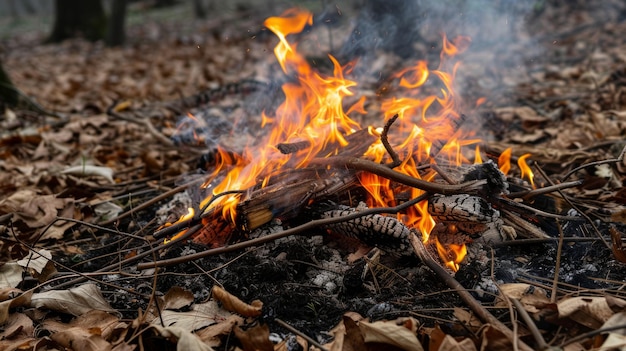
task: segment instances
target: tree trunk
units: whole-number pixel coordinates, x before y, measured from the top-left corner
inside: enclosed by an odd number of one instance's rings
[[[16,89],[13,84],[10,78],[3,68],[1,61],[0,62],[0,105],[5,104],[9,106],[16,106],[19,101],[19,96]]]
[[[127,0],[112,0],[111,6],[111,10],[110,19],[108,24],[108,28],[106,42],[107,46],[119,46],[123,44],[125,40],[125,26],[126,8]]]
[[[199,19],[204,19],[207,17],[207,13],[202,0],[193,0],[194,12],[196,18]]]
[[[88,40],[93,41],[101,40],[105,38],[106,28],[106,17],[101,0],[55,0],[55,23],[51,35],[46,42],[59,42],[72,37],[82,36]]]

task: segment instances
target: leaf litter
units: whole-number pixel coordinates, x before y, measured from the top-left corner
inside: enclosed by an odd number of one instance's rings
[[[175,35],[174,24],[164,24],[157,30],[168,34],[157,40],[138,41],[119,50],[77,40],[26,49],[10,40],[3,44],[14,48],[3,63],[20,89],[43,105],[64,113],[68,120],[60,121],[23,110],[4,110],[0,135],[0,218],[0,238],[3,254],[0,269],[0,348],[8,350],[46,349],[109,350],[136,350],[138,338],[153,348],[160,337],[180,350],[224,348],[224,337],[233,334],[239,349],[294,350],[300,348],[318,349],[324,338],[318,337],[316,346],[298,334],[272,343],[275,324],[267,323],[282,307],[314,316],[327,306],[320,302],[332,295],[319,294],[317,286],[308,290],[319,297],[299,307],[296,294],[286,307],[273,303],[273,293],[255,299],[236,281],[228,281],[228,287],[171,286],[163,296],[155,296],[148,279],[132,286],[133,298],[122,299],[129,292],[115,288],[124,274],[120,271],[107,272],[98,284],[90,283],[64,289],[35,292],[40,283],[53,283],[60,272],[93,271],[112,261],[100,258],[98,250],[118,239],[104,236],[97,227],[78,228],[76,221],[100,223],[116,218],[159,194],[180,185],[180,177],[194,170],[204,147],[162,142],[175,134],[178,116],[161,103],[246,77],[265,77],[269,71],[268,43],[218,34],[225,20],[202,25],[198,29],[218,35],[191,39]],[[466,63],[478,78],[465,80],[467,95],[487,96],[488,102],[477,111],[489,118],[485,128],[493,133],[487,147],[497,155],[511,145],[519,155],[530,152],[534,161],[547,167],[566,169],[591,161],[618,157],[625,144],[626,122],[623,107],[624,46],[619,37],[624,23],[598,24],[602,11],[580,11],[596,26],[581,27],[571,18],[554,36],[564,43],[576,37],[578,46],[553,46],[547,55],[532,59],[525,69],[514,72],[487,72],[492,52],[480,51]],[[407,350],[512,350],[511,340],[493,325],[484,324],[453,299],[440,306],[412,291],[408,300],[423,301],[424,311],[410,311],[427,317],[372,312],[375,307],[386,311],[384,303],[365,303],[364,318],[356,313],[341,313],[321,324],[335,337],[323,346],[328,350],[364,350],[379,347]],[[550,286],[525,281],[500,284],[493,308],[509,309],[508,299],[518,299],[536,323],[548,323],[547,331],[563,349],[622,348],[625,300],[619,284],[590,291],[567,291],[563,284],[556,300],[551,300]],[[626,158],[620,164],[598,167],[584,176],[595,181],[593,188],[581,188],[577,196],[595,205],[597,217],[608,216],[624,232],[626,203],[620,191],[626,178]],[[131,213],[125,227],[112,230],[147,234],[160,223],[152,223],[155,207]],[[571,8],[550,3],[534,19],[538,36],[549,37],[553,18],[562,18]],[[302,267],[291,261],[283,268],[270,261],[243,257],[278,281],[280,276],[297,276]],[[122,98],[115,112],[140,111],[145,115],[122,121],[104,112]],[[127,240],[127,245],[116,243],[117,256],[131,257],[144,242]],[[235,144],[254,136],[228,133],[220,138],[222,142]],[[262,17],[233,23],[234,28],[258,27]],[[520,338],[531,341],[529,327],[514,319]],[[122,300],[139,314],[130,319],[114,299]],[[508,55],[528,49],[528,43],[520,39]],[[570,50],[571,60],[559,61],[558,50]],[[604,331],[577,341],[577,333]],[[186,254],[198,248],[188,247],[168,254]],[[617,263],[608,262],[618,275],[624,272]],[[598,35],[604,41],[597,47],[589,43]],[[381,275],[381,284],[398,282]],[[49,336],[36,335],[36,327],[46,331]],[[218,275],[238,274],[237,267]],[[410,274],[426,274],[426,279],[437,279],[421,270]],[[428,312],[429,308],[452,311],[447,313]],[[619,230],[610,237],[621,243]],[[529,257],[516,251],[520,262]],[[149,278],[160,272],[142,272]],[[621,8],[615,1],[605,6]],[[400,296],[394,303],[407,304]],[[369,291],[382,291],[373,284]],[[151,125],[157,133],[146,132]]]

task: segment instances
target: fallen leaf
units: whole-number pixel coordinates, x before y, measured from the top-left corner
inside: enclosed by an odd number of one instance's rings
[[[20,265],[15,262],[9,262],[0,266],[0,289],[11,288],[15,287],[22,281],[23,277],[22,278],[23,269]]]
[[[25,268],[29,268],[33,270],[38,273],[41,273],[45,267],[52,258],[52,255],[50,251],[43,249],[36,251],[30,250],[29,254],[25,257],[17,262],[18,265]]]
[[[10,339],[14,339],[19,336],[23,338],[29,338],[34,337],[34,328],[33,321],[29,317],[22,313],[14,313],[9,316],[6,322],[2,327],[2,332],[0,332],[0,340]]]
[[[580,324],[593,329],[597,329],[618,311],[623,310],[626,306],[626,301],[618,298],[608,296],[606,297],[574,297],[565,299],[557,303],[558,314],[559,318],[568,318]]]
[[[69,349],[75,350],[94,351],[109,351],[112,349],[112,345],[108,342],[99,334],[99,330],[94,330],[82,327],[70,327],[52,334],[50,338],[61,345]]]
[[[615,228],[615,226],[610,226],[609,231],[612,241],[612,249],[614,257],[620,262],[626,263],[626,249],[622,243],[622,233]]]
[[[269,339],[269,327],[265,324],[259,324],[245,330],[243,330],[237,326],[235,327],[234,331],[237,338],[241,343],[243,347],[244,351],[274,351],[274,347],[272,343]]]
[[[450,335],[446,335],[437,351],[473,351],[477,350],[475,344],[470,338],[466,338],[459,342]]]
[[[35,195],[21,204],[15,214],[16,217],[20,219],[31,228],[37,228],[45,226],[49,224],[57,217],[59,210],[64,210],[66,206],[73,206],[74,200],[69,198],[60,199],[53,195],[45,195],[41,196]]]
[[[169,290],[163,298],[164,302],[163,308],[169,310],[180,310],[184,308],[188,308],[194,302],[194,298],[193,293],[178,286],[174,286]]]
[[[68,290],[56,290],[40,293],[33,294],[31,301],[31,306],[37,308],[45,308],[77,316],[79,316],[89,311],[94,309],[113,313],[115,310],[111,308],[107,301],[103,297],[97,285],[93,284],[85,284]]]
[[[410,351],[423,351],[423,349],[415,334],[403,326],[400,326],[391,321],[381,321],[370,323],[363,321],[359,322],[359,327],[364,338],[364,343],[377,343],[395,346],[403,350]]]
[[[488,324],[484,326],[481,332],[481,342],[480,349],[481,351],[492,350],[514,350],[513,346],[510,339],[506,337],[506,335],[496,328]]]
[[[209,326],[200,330],[195,333],[203,342],[211,346],[218,347],[221,343],[221,336],[227,335],[231,333],[235,325],[244,323],[243,318],[237,315],[231,315],[224,320],[218,323]]]
[[[215,285],[212,290],[212,294],[213,298],[221,302],[226,310],[239,314],[245,317],[256,317],[261,314],[262,306],[262,302],[258,300],[253,301],[251,304],[247,304],[242,301],[241,300],[220,287]]]
[[[429,338],[429,342],[428,347],[429,347],[429,351],[435,351],[439,350],[447,334],[444,333],[439,326],[439,324],[435,324],[434,328],[432,328],[432,332],[428,333]]]
[[[105,167],[89,165],[81,165],[77,166],[74,166],[61,171],[62,174],[69,174],[77,176],[82,177],[98,176],[106,179],[111,183],[115,183],[113,176],[113,171],[110,167]]]
[[[161,320],[166,327],[173,326],[180,327],[192,331],[198,330],[202,328],[228,319],[231,315],[231,313],[221,308],[215,300],[211,300],[203,304],[197,304],[193,306],[191,311],[180,312],[169,310],[163,310],[160,315],[160,318],[157,314],[148,319],[151,324],[161,324]]]
[[[195,335],[191,333],[191,332],[180,327],[163,327],[156,325],[152,325],[151,328],[157,331],[159,335],[165,338],[171,339],[175,339],[177,348],[175,349],[178,351],[187,351],[191,350],[198,351],[214,351],[211,347],[204,343]]]
[[[524,309],[530,313],[536,313],[547,304],[551,302],[547,297],[547,293],[544,289],[525,283],[511,283],[509,284],[504,284],[500,286],[500,295],[497,300],[495,306],[504,308],[508,307],[507,301],[504,298],[516,299],[520,301],[524,307]]]
[[[461,308],[455,307],[454,310],[454,315],[459,322],[468,327],[473,328],[477,330],[483,326],[483,324],[476,316]]]
[[[11,308],[30,305],[31,301],[32,291],[32,290],[25,292],[13,298],[0,302],[0,326],[7,321],[9,317],[9,309]]]

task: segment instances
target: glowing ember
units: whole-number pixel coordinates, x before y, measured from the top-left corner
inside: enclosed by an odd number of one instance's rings
[[[187,214],[182,215],[179,219],[178,222],[186,221],[189,220],[193,218],[195,214],[195,212],[194,208],[190,207],[189,206]],[[164,244],[168,244],[167,243],[180,237],[186,233],[187,229],[185,229],[175,235],[170,239],[164,239]],[[165,227],[169,226],[172,224],[168,223],[167,224],[163,226]]]

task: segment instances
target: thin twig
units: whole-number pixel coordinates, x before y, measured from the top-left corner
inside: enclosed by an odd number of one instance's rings
[[[559,188],[557,191],[566,202],[567,202],[569,206],[576,210],[581,216],[585,218],[588,224],[593,228],[596,235],[610,251],[612,247],[602,235],[597,227],[590,217],[583,211],[582,211],[575,205],[573,203]],[[542,175],[551,185],[555,185],[547,176],[545,172],[542,168],[536,165],[535,169],[542,174]]]
[[[393,162],[388,163],[386,167],[393,168],[398,167],[402,162],[399,157],[399,156],[395,151],[390,144],[388,140],[388,133],[391,126],[398,118],[400,115],[396,114],[390,118],[385,124],[383,130],[381,134],[380,139],[387,152],[390,156]]]
[[[567,182],[552,185],[536,189],[530,190],[526,190],[507,194],[507,197],[512,198],[524,198],[524,200],[528,200],[540,195],[544,194],[551,193],[560,189],[565,189],[575,187],[583,184],[584,182],[582,179],[577,181]]]
[[[517,310],[519,315],[524,321],[527,327],[530,331],[537,344],[539,350],[545,350],[549,349],[549,345],[548,345],[535,324],[532,319],[524,308],[520,301],[514,298],[509,299],[514,305]]]
[[[559,239],[557,247],[556,259],[555,266],[555,271],[553,281],[550,301],[554,304],[556,301],[558,286],[560,270],[561,261],[561,257],[563,245],[563,241],[564,233],[560,223],[557,219],[556,222],[559,234]]]
[[[328,351],[328,350],[312,338],[300,331],[278,318],[277,317],[274,321],[290,332],[299,336],[306,340],[307,342],[323,351]]]
[[[575,168],[570,171],[564,176],[563,175],[562,181],[564,181],[568,178],[573,174],[578,171],[586,168],[603,164],[614,163],[622,162],[624,159],[626,152],[626,146],[625,146],[619,156],[615,159],[602,160],[588,163]]]

